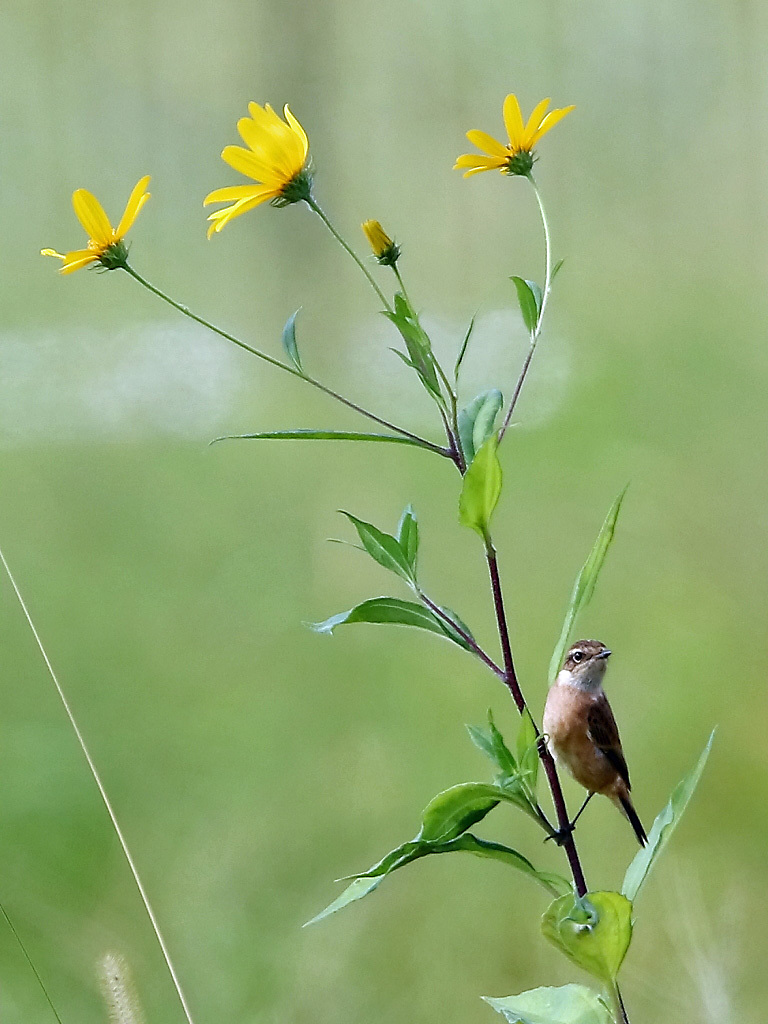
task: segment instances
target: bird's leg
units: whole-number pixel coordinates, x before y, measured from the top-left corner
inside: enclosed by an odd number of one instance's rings
[[[577,814],[569,824],[545,839],[545,843],[549,839],[553,839],[558,846],[562,846],[575,829],[577,821],[583,812],[594,794],[594,791],[589,792]]]

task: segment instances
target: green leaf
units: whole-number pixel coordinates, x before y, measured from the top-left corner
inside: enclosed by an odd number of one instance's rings
[[[502,484],[502,473],[497,454],[497,437],[493,433],[476,454],[465,475],[459,501],[459,523],[474,530],[485,540],[487,536],[491,517],[500,497]]]
[[[454,380],[458,383],[459,374],[467,349],[469,341],[474,329],[476,317],[476,315],[471,319],[460,348],[454,368]]]
[[[626,486],[616,498],[602,526],[594,545],[575,582],[562,630],[551,659],[549,669],[549,682],[552,683],[558,674],[568,646],[570,635],[579,612],[587,605],[591,598],[614,534],[618,517],[627,488]]]
[[[427,842],[447,842],[457,837],[483,818],[505,798],[503,793],[497,785],[471,782],[454,786],[434,797],[427,806],[422,815],[422,827],[417,839]]]
[[[518,770],[515,758],[507,747],[501,734],[495,725],[490,708],[488,714],[488,729],[469,725],[467,727],[470,737],[477,747],[491,759],[504,775],[516,775]]]
[[[526,279],[525,283],[527,284],[533,295],[536,306],[537,316],[537,324],[541,309],[543,298],[542,291],[539,285],[534,281]]]
[[[435,366],[435,361],[429,337],[423,329],[415,312],[401,293],[396,293],[393,311],[385,311],[384,315],[396,326],[406,346],[408,358],[403,360],[415,369],[426,389],[437,402],[442,405],[443,401]],[[396,353],[404,358],[401,352]]]
[[[471,833],[466,832],[457,838],[436,848],[433,852],[440,853],[458,851],[468,852],[477,856],[500,861],[516,868],[533,878],[552,894],[558,896],[572,891],[571,883],[565,878],[555,873],[539,872],[528,859],[517,851],[501,844],[479,839]]]
[[[274,431],[235,435],[227,435],[214,439],[213,443],[229,439],[306,440],[363,441],[402,444],[420,447],[427,447],[420,442],[406,437],[384,434],[353,432],[331,430],[295,429],[296,430]]]
[[[479,394],[458,413],[457,424],[460,442],[467,464],[471,463],[476,453],[490,436],[493,431],[496,418],[503,403],[502,393],[497,389],[490,389]]]
[[[572,961],[594,976],[609,984],[614,983],[630,943],[632,935],[632,903],[624,895],[614,892],[589,892],[586,896],[566,895],[556,899],[544,913],[541,923],[543,934]]]
[[[282,332],[282,343],[285,351],[293,364],[299,373],[303,374],[303,369],[298,348],[296,337],[296,329],[295,325],[300,309],[297,309],[287,320]]]
[[[554,280],[557,275],[565,263],[565,259],[559,259],[555,264],[550,276],[550,285]]]
[[[569,887],[567,880],[556,874],[538,872],[527,858],[511,848],[481,840],[470,833],[466,833],[450,841],[441,843],[425,842],[418,838],[395,849],[385,856],[381,861],[366,872],[356,876],[340,895],[320,913],[306,923],[305,927],[320,921],[351,903],[361,899],[377,888],[388,874],[416,860],[429,855],[457,852],[467,852],[483,858],[497,860],[516,868],[535,880],[551,893],[556,894]]]
[[[526,327],[530,333],[534,332],[536,328],[538,320],[539,310],[535,294],[531,287],[531,283],[517,276],[512,276],[511,279],[515,286],[522,316]]]
[[[396,538],[380,530],[371,524],[359,519],[346,511],[341,510],[341,514],[345,515],[355,527],[365,550],[378,563],[413,585],[415,580],[413,569],[405,553]]]
[[[452,641],[469,650],[465,641],[446,626],[428,609],[416,603],[390,597],[378,597],[364,602],[347,611],[339,613],[322,622],[309,624],[310,628],[319,633],[332,634],[338,626],[356,623],[384,623],[414,627],[427,630]]]
[[[516,745],[517,759],[520,771],[523,775],[532,792],[535,793],[537,785],[539,764],[538,743],[538,736],[530,712],[526,709],[523,713],[517,737]]]
[[[397,540],[414,574],[416,570],[416,563],[419,543],[418,522],[413,507],[409,504],[404,510],[399,521],[397,531]]]
[[[570,984],[560,987],[543,987],[505,998],[483,997],[490,1006],[505,1017],[508,1024],[613,1024],[614,1018],[602,997],[585,986]]]
[[[678,784],[672,794],[668,803],[656,818],[650,831],[647,845],[635,856],[626,873],[622,887],[623,894],[629,899],[634,902],[645,880],[678,824],[699,782],[711,750],[715,734],[713,730],[705,747],[696,764]]]
[[[323,910],[304,925],[306,927],[322,920],[351,903],[363,898],[378,887],[386,876],[391,871],[424,855],[429,851],[425,849],[417,842],[413,841],[402,845],[389,853],[376,865],[366,873],[358,876],[346,887],[344,891]]]

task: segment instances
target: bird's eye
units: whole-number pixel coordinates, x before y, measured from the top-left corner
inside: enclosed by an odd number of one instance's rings
[[[575,650],[572,655],[572,660],[577,663],[581,662],[583,660],[584,654],[581,650]]]

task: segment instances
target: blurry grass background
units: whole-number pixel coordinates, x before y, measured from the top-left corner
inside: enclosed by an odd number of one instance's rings
[[[766,149],[768,10],[756,0],[627,4],[478,0],[294,3],[7,0],[0,9],[0,307],[0,536],[108,785],[200,1022],[307,1024],[491,1021],[479,997],[582,978],[538,934],[543,894],[501,866],[445,857],[397,873],[371,899],[308,931],[299,927],[339,891],[332,878],[363,868],[416,830],[419,810],[438,789],[487,773],[463,731],[491,706],[508,734],[517,725],[506,693],[466,656],[429,636],[362,625],[325,640],[302,627],[394,585],[358,552],[325,543],[348,532],[333,511],[342,506],[385,527],[410,499],[422,519],[424,583],[493,645],[490,600],[477,538],[456,525],[457,480],[449,465],[416,450],[207,442],[220,433],[295,426],[363,425],[338,407],[183,321],[122,275],[58,277],[39,247],[76,248],[84,242],[69,203],[74,187],[91,188],[116,218],[137,178],[151,172],[153,197],[132,233],[132,260],[141,272],[218,323],[277,354],[282,323],[299,304],[303,359],[319,377],[420,430],[438,432],[423,398],[387,347],[394,342],[361,278],[306,209],[258,210],[207,243],[201,201],[208,190],[240,179],[218,159],[249,99],[290,104],[310,135],[320,201],[360,251],[359,221],[376,216],[404,245],[403,272],[444,353],[452,352],[474,310],[480,311],[464,397],[495,383],[509,393],[525,344],[507,275],[541,276],[541,239],[533,197],[523,182],[487,175],[464,181],[450,168],[471,126],[500,134],[502,96],[515,90],[527,110],[544,95],[579,109],[541,143],[538,175],[552,218],[556,255],[567,257],[517,421],[504,449],[505,492],[495,528],[520,675],[534,708],[543,704],[546,668],[573,579],[617,490],[632,481],[611,555],[582,629],[615,649],[608,681],[646,825],[719,722],[718,743],[699,794],[641,903],[624,986],[634,1022],[763,1021],[768,985],[764,964],[768,770],[765,631],[768,590],[766,531]],[[7,583],[0,587],[0,893],[67,1021],[103,1021],[94,964],[108,948],[127,956],[151,1022],[182,1019],[118,846]],[[616,887],[635,848],[631,831],[606,802],[591,806],[579,839],[591,886]],[[0,927],[0,1015],[5,1022],[51,1020],[12,937]],[[563,862],[514,812],[498,809],[482,830],[554,869]]]

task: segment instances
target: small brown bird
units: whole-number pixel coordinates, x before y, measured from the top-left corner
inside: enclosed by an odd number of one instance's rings
[[[562,667],[548,693],[543,719],[543,728],[549,749],[557,761],[565,765],[576,780],[588,790],[588,796],[570,826],[570,832],[592,796],[599,793],[609,797],[629,820],[641,845],[646,846],[647,836],[631,800],[629,774],[616,722],[602,685],[608,658],[612,653],[600,641],[582,639],[570,647]]]

